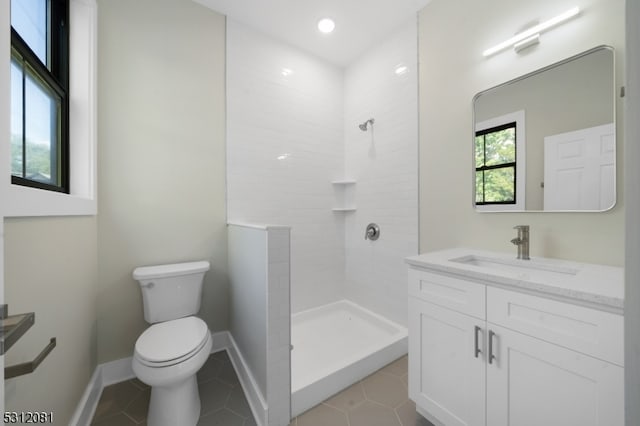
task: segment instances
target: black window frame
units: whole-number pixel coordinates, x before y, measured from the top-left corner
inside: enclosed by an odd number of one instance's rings
[[[64,193],[70,193],[69,182],[70,178],[69,129],[69,0],[48,0],[48,57],[49,67],[43,63],[15,29],[11,26],[11,58],[22,65],[22,94],[23,100],[22,123],[23,129],[22,134],[23,176],[26,166],[26,149],[24,91],[26,74],[28,73],[37,79],[60,98],[60,117],[56,117],[60,126],[55,156],[52,161],[56,166],[57,181],[61,184],[55,185],[19,176],[11,175],[11,183],[18,185]]]
[[[477,172],[483,172],[483,185],[482,189],[483,193],[483,200],[486,200],[485,193],[485,188],[484,171],[493,170],[504,168],[513,168],[513,201],[483,201],[479,202],[475,199],[475,205],[516,205],[518,196],[517,189],[517,141],[517,121],[512,121],[507,123],[477,131],[475,133],[475,137],[484,136],[488,134],[497,132],[508,129],[514,129],[514,161],[487,166],[486,165],[486,144],[483,144],[483,153],[485,160],[482,167],[475,167],[476,179],[477,179]]]

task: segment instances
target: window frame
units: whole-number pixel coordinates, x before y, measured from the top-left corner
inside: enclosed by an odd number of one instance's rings
[[[26,118],[24,108],[24,80],[28,73],[35,80],[39,81],[60,98],[60,114],[54,118],[59,122],[58,140],[56,142],[55,160],[51,158],[52,166],[55,162],[56,180],[59,184],[47,183],[11,174],[11,184],[58,192],[70,193],[69,182],[70,169],[69,149],[69,23],[70,0],[49,0],[49,18],[47,35],[49,39],[48,48],[48,59],[50,67],[43,63],[15,29],[11,25],[11,61],[15,57],[22,68],[23,78],[22,86],[23,92],[23,133],[23,168],[26,167],[26,144],[24,126]]]
[[[478,202],[476,197],[476,205],[511,205],[516,204],[519,195],[517,189],[517,185],[518,181],[517,170],[517,123],[514,121],[498,126],[485,129],[481,131],[476,131],[476,152],[477,150],[477,141],[478,137],[485,137],[484,140],[483,152],[485,161],[483,166],[479,167],[475,166],[476,178],[476,182],[478,172],[484,172],[501,169],[513,169],[513,201],[490,201]],[[509,129],[513,129],[514,141],[514,150],[513,161],[505,162],[493,165],[486,165],[486,155],[487,151],[486,144],[486,135],[487,135]],[[486,195],[486,184],[483,185],[483,195]],[[476,188],[476,194],[477,196],[477,186]]]
[[[473,135],[473,184],[472,201],[476,211],[483,212],[518,211],[524,211],[526,204],[526,149],[525,114],[525,110],[520,110],[480,122],[476,123]],[[515,185],[514,191],[515,197],[515,203],[494,203],[476,204],[476,179],[475,144],[476,134],[492,129],[498,129],[508,125],[515,122],[516,133]]]
[[[0,137],[4,142],[0,144],[0,177],[0,215],[7,217],[82,216],[92,216],[97,214],[97,23],[97,0],[69,0],[69,21],[74,30],[69,33],[69,113],[71,120],[69,124],[69,167],[70,193],[64,193],[11,184],[11,172],[9,123],[10,83],[9,73],[10,67],[10,2],[0,2],[0,50],[0,91],[4,96],[0,97],[0,121],[7,124],[0,129],[5,129],[4,136]]]

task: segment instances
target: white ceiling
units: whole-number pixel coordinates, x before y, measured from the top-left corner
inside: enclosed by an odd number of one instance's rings
[[[416,19],[416,12],[425,6],[430,0],[194,0],[235,20],[297,47],[301,48],[339,66],[345,66],[349,64],[377,42],[382,41],[402,25]],[[335,21],[336,27],[333,33],[326,35],[317,31],[317,21],[328,16]]]

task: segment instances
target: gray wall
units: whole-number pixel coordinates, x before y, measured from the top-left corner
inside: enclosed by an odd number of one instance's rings
[[[32,360],[49,342],[50,337],[57,337],[57,346],[37,369],[34,373],[5,381],[5,409],[9,411],[50,411],[54,413],[55,424],[68,424],[96,366],[96,312],[97,266],[96,217],[52,217],[44,218],[5,219],[5,300],[9,303],[10,313],[36,312],[36,320],[34,325],[5,357],[5,366]]]
[[[99,5],[98,87],[99,187],[98,244],[99,264],[98,315],[98,363],[132,356],[135,340],[145,328],[140,290],[130,273],[136,266],[202,259],[212,262],[205,279],[201,316],[213,331],[228,329],[227,304],[225,204],[225,18],[189,0],[100,0]]]
[[[640,20],[640,2],[628,0],[626,20],[628,53],[626,58],[627,72],[626,91],[627,116],[637,118],[628,121],[625,129],[627,133],[626,148],[627,155],[626,160],[630,167],[626,167],[626,181],[634,183],[625,187],[625,193],[627,198],[626,253],[625,324],[625,365],[626,425],[631,426],[640,425],[640,354],[640,264],[638,260],[640,256],[640,187],[640,170],[636,166],[640,160],[640,123],[637,119],[640,115],[640,30],[637,24]]]
[[[622,160],[623,156],[622,142],[618,144],[618,203],[614,209],[605,213],[476,213],[472,205],[471,129],[472,123],[472,98],[476,93],[599,45],[606,44],[616,47],[618,85],[622,80],[622,59],[624,55],[624,0],[544,0],[533,2],[515,2],[508,0],[490,0],[482,2],[463,0],[434,0],[419,12],[420,111],[420,247],[423,252],[460,245],[508,252],[516,250],[509,241],[514,236],[513,225],[528,223],[531,227],[531,253],[535,256],[542,256],[621,266],[624,261],[624,213]],[[532,19],[547,19],[576,5],[582,6],[583,12],[579,17],[544,34],[538,46],[520,56],[510,49],[485,59],[481,54],[483,50],[511,36]],[[618,140],[623,141],[622,103],[618,100]]]

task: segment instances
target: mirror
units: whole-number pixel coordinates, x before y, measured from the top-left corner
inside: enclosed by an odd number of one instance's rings
[[[605,211],[615,206],[616,180],[615,93],[614,50],[607,46],[601,46],[477,94],[473,99],[475,184],[473,203],[478,211]]]

